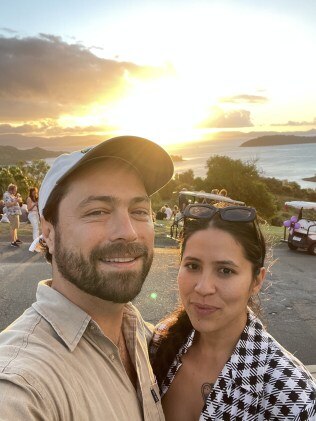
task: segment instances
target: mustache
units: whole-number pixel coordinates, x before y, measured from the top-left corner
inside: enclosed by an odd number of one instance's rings
[[[147,257],[149,255],[149,251],[147,246],[143,244],[139,243],[115,243],[107,245],[101,247],[97,247],[92,250],[90,257],[91,261],[95,262],[103,258],[111,258],[120,256],[129,257],[136,257],[143,256]]]

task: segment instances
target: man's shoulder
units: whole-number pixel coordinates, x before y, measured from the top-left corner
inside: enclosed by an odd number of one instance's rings
[[[3,376],[7,374],[11,376],[15,374],[24,378],[27,373],[28,377],[32,371],[37,377],[41,372],[46,370],[48,365],[54,360],[54,355],[60,351],[60,348],[65,348],[65,346],[59,339],[51,325],[39,314],[30,306],[22,315],[3,331],[0,334],[0,372]]]

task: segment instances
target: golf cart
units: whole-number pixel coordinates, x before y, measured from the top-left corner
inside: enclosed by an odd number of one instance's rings
[[[298,216],[292,216],[290,220],[284,221],[283,225],[289,228],[288,239],[287,238],[288,247],[292,250],[296,250],[299,248],[308,251],[312,255],[316,255],[316,202],[294,201],[286,202],[285,203],[286,206],[299,210]]]
[[[238,201],[226,196],[218,194],[209,193],[202,191],[199,192],[195,191],[181,190],[179,193],[179,212],[176,216],[170,228],[170,237],[176,239],[180,236],[180,234],[183,224],[183,212],[186,206],[190,204],[197,203],[206,203],[214,205],[218,207],[222,207],[232,205],[246,206],[244,202]]]

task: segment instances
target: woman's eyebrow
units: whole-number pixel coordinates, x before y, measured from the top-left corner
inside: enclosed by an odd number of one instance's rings
[[[234,261],[230,260],[221,260],[214,262],[219,265],[228,265],[236,267],[238,267],[238,266]]]

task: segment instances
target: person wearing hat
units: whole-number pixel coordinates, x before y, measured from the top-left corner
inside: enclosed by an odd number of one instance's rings
[[[95,147],[63,155],[57,158],[45,177],[40,189],[38,206],[41,217],[43,244],[46,257],[52,266],[52,280],[39,282],[35,303],[18,319],[0,334],[0,420],[118,420],[164,420],[158,390],[148,357],[147,344],[151,337],[151,330],[131,302],[140,291],[152,263],[154,234],[151,212],[150,196],[166,184],[174,174],[171,157],[157,144],[139,137],[122,136],[107,140]]]

